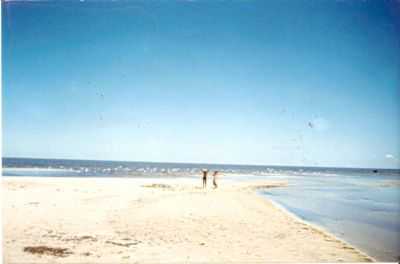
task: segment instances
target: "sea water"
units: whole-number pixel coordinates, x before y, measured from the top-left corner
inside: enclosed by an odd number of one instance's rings
[[[343,172],[333,175],[300,175],[288,177],[289,186],[285,188],[279,188],[261,191],[261,193],[284,207],[304,220],[321,226],[338,237],[361,249],[378,260],[383,261],[395,261],[399,259],[400,249],[400,181],[398,175],[381,173],[347,173]]]
[[[188,178],[199,177],[200,169],[218,170],[225,174],[223,178],[236,181],[269,180],[284,180],[288,182],[288,187],[260,190],[261,195],[269,198],[304,220],[320,226],[342,239],[359,248],[380,261],[395,261],[399,259],[400,248],[400,170],[381,170],[363,169],[269,166],[226,165],[206,164],[160,163],[138,162],[65,160],[4,158],[2,172],[4,176],[71,177],[104,177],[173,178],[179,177]]]

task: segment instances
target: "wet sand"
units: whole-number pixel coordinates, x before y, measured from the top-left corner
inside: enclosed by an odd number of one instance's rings
[[[160,180],[156,179],[143,180],[124,178],[97,178],[3,177],[3,251],[5,263],[39,263],[50,262],[54,263],[167,262],[246,262],[260,261],[277,262],[297,261],[306,262],[362,262],[374,260],[362,252],[322,230],[306,223],[289,214],[255,193],[257,188],[270,188],[285,185],[285,182],[232,182],[220,180],[220,188],[203,190],[201,186],[201,180],[179,179]]]

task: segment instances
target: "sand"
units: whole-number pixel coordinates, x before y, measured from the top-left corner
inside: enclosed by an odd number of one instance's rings
[[[206,191],[200,188],[201,180],[179,179],[160,180],[156,179],[102,178],[61,178],[3,177],[3,249],[5,263],[118,263],[201,262],[294,262],[362,262],[374,260],[362,252],[322,230],[297,219],[256,193],[257,188],[271,188],[285,185],[285,182],[270,182],[234,183],[220,179],[220,188],[214,190],[210,186]]]

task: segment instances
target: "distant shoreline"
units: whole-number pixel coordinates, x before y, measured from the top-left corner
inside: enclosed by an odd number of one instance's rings
[[[139,163],[160,164],[173,165],[177,164],[198,166],[202,167],[207,166],[224,166],[247,167],[274,168],[288,168],[286,167],[301,169],[311,168],[320,169],[333,169],[356,170],[363,170],[370,171],[377,170],[400,171],[400,168],[390,168],[368,167],[360,167],[338,166],[318,166],[298,165],[294,165],[260,164],[254,164],[236,163],[238,164],[230,163],[220,163],[198,162],[178,162],[156,161],[145,161],[123,160],[110,160],[94,159],[90,159],[58,158],[43,158],[21,157],[2,157],[3,161],[4,159],[39,160],[66,161],[96,162],[119,163]]]

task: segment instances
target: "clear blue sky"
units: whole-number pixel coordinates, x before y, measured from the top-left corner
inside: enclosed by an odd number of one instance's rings
[[[221,163],[400,168],[400,4],[396,1],[337,1],[317,0],[281,1],[203,1],[23,2],[2,2],[3,48],[3,156],[26,157]]]

